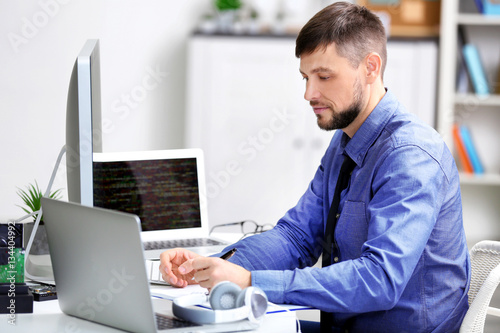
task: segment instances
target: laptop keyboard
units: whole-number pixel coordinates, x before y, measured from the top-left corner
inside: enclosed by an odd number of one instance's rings
[[[195,238],[191,239],[167,240],[162,241],[158,241],[144,242],[143,245],[145,250],[154,250],[174,248],[179,247],[183,248],[194,247],[212,246],[223,245],[228,245],[225,243],[221,242],[208,238]],[[146,259],[146,268],[148,276],[149,282],[153,284],[157,284],[168,285],[168,283],[163,280],[159,270],[160,263],[159,259]]]
[[[169,284],[163,280],[159,269],[160,264],[160,260],[158,259],[146,259],[146,268],[149,282],[154,284],[158,284],[167,285]]]
[[[168,316],[166,316],[155,312],[157,329],[159,330],[163,330],[177,328],[195,327],[200,325]]]
[[[166,240],[160,241],[143,242],[144,250],[157,250],[175,248],[179,247],[183,248],[192,247],[208,246],[219,245],[224,245],[226,244],[209,238],[194,238],[192,239]]]

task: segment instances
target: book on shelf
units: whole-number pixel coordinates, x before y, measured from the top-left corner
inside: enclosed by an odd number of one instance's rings
[[[496,94],[500,95],[500,59],[499,61],[498,68],[498,72],[495,84],[496,85],[495,94]]]
[[[462,51],[464,45],[467,44],[467,41],[464,28],[461,24],[458,27],[458,37],[457,44],[458,42],[457,53],[457,64],[456,71],[457,75],[456,88],[457,93],[465,94],[469,92],[470,87],[472,87],[472,83],[470,78],[470,74],[466,65],[464,55]]]
[[[453,124],[452,128],[452,132],[453,138],[458,156],[458,158],[460,165],[462,169],[465,173],[473,173],[473,170],[471,162],[467,154],[467,152],[462,140],[461,137],[459,126],[457,124]]]
[[[486,76],[483,68],[478,49],[475,45],[468,43],[463,46],[462,50],[466,66],[472,82],[475,93],[479,95],[486,95],[490,93]]]
[[[480,160],[476,149],[473,143],[471,135],[468,128],[464,124],[459,127],[460,131],[460,135],[468,157],[471,163],[474,174],[483,174],[484,170]]]
[[[500,2],[497,0],[474,0],[475,3],[479,13],[487,15],[500,15]]]
[[[482,14],[483,14],[484,9],[483,4],[483,0],[474,0],[474,2],[479,13]]]

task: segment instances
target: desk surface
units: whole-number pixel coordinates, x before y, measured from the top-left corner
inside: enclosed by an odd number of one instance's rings
[[[0,314],[0,332],[32,332],[43,333],[66,332],[76,333],[99,332],[122,332],[122,331],[67,315],[61,312],[57,299],[40,302],[34,302],[33,314],[16,314],[15,321],[15,325],[9,324],[10,319],[8,314]],[[268,333],[283,332],[295,332],[295,312],[292,311],[288,312],[283,312],[267,314],[261,326],[256,332],[264,332]],[[155,311],[160,307],[162,313],[171,314],[171,301],[164,299],[154,299]]]
[[[34,302],[33,313],[29,314],[16,314],[15,319],[15,326],[9,323],[10,319],[8,314],[0,314],[0,332],[33,332],[42,333],[65,332],[71,333],[102,332],[122,332],[122,331],[67,315],[61,311],[57,300],[49,300],[51,301]],[[296,318],[296,311],[289,311],[287,312],[279,312],[267,314],[260,327],[256,332],[267,332],[271,333],[282,332],[295,332]],[[172,316],[171,301],[167,299],[160,299],[153,297],[155,311]],[[155,285],[150,288],[153,295],[158,293],[160,288],[172,289],[172,287]],[[224,237],[219,236],[219,238],[236,237],[233,233],[222,234]]]

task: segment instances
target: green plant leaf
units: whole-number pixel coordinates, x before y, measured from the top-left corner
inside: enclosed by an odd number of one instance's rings
[[[240,0],[215,0],[215,5],[217,8],[217,9],[221,11],[226,10],[235,10],[240,8],[241,6],[242,5]]]
[[[22,208],[25,213],[30,214],[37,211],[41,209],[41,199],[43,195],[41,190],[35,180],[35,184],[30,184],[26,186],[26,190],[18,188],[17,193],[22,200],[25,206],[16,205],[21,208]],[[50,193],[49,197],[53,199],[61,199],[61,188]],[[34,219],[36,219],[38,215],[33,215]],[[40,222],[43,222],[43,215],[40,220]]]

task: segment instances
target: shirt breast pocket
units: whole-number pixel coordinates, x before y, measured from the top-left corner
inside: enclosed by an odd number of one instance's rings
[[[335,232],[335,238],[339,248],[341,260],[347,260],[359,258],[361,254],[361,249],[367,238],[368,226],[368,222],[366,218],[365,207],[365,203],[363,202],[346,201],[344,204],[339,220],[338,220]]]

